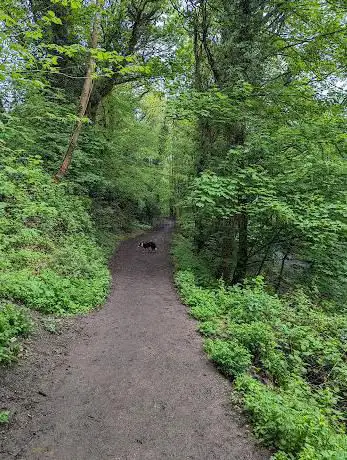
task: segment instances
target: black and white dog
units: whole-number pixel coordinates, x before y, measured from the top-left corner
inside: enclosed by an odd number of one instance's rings
[[[155,243],[151,241],[147,242],[140,242],[138,246],[139,247],[141,247],[145,249],[151,249],[153,253],[153,251],[157,251],[157,247]]]

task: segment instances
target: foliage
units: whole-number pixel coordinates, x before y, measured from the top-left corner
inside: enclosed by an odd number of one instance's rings
[[[9,411],[0,411],[0,423],[7,423],[9,420],[9,413],[10,415]]]
[[[83,312],[103,302],[109,285],[107,258],[123,234],[148,227],[157,216],[170,213],[177,216],[181,234],[172,248],[176,265],[181,271],[175,276],[182,295],[206,338],[206,352],[235,383],[260,435],[267,443],[279,449],[277,459],[344,458],[346,449],[343,427],[346,408],[346,321],[344,317],[346,296],[346,215],[345,106],[346,30],[345,10],[341,0],[265,1],[260,0],[134,1],[84,2],[77,0],[34,0],[27,2],[2,0],[0,16],[0,272],[0,298],[48,313],[59,314]],[[61,162],[75,118],[75,102],[81,91],[87,55],[97,61],[88,108],[68,179],[58,186],[50,178]],[[18,316],[5,327],[4,354],[10,359],[13,329],[26,321]],[[88,43],[93,16],[100,20],[99,47],[93,50]],[[48,330],[56,327],[47,321]]]
[[[255,424],[255,433],[269,445],[279,448],[280,452],[275,455],[276,460],[295,458],[302,460],[342,460],[347,455],[347,437],[343,430],[333,426],[325,412],[324,403],[318,401],[312,396],[311,391],[300,382],[294,381],[286,389],[275,390],[270,388],[249,376],[243,375],[236,380],[236,389],[243,394],[245,406]]]
[[[52,334],[58,334],[59,332],[59,323],[57,319],[53,317],[42,317],[41,322],[44,329]]]
[[[235,341],[228,341],[207,339],[205,343],[205,350],[213,361],[218,365],[219,369],[229,376],[235,376],[247,371],[251,364],[251,356],[248,350],[237,342]]]
[[[190,240],[179,233],[177,233],[172,245],[171,252],[177,269],[179,267],[182,272],[181,276],[185,276],[188,270],[192,270],[194,273],[196,278],[201,285],[209,285],[213,282],[213,278],[211,275],[211,269],[206,259],[205,261],[201,255],[197,255],[194,249],[194,244]]]
[[[179,270],[175,277],[182,299],[190,308],[190,312],[199,322],[199,330],[206,337],[205,350],[221,371],[234,380],[236,390],[242,394],[245,406],[255,424],[255,432],[266,444],[279,450],[276,459],[342,459],[347,453],[347,438],[344,431],[346,412],[346,377],[347,367],[345,362],[347,321],[344,312],[338,312],[328,304],[315,305],[302,291],[293,292],[281,298],[268,291],[261,277],[247,281],[244,286],[228,287],[222,282],[212,287],[202,287],[198,285],[193,271],[188,269],[183,255],[184,270]],[[183,254],[184,240],[180,236],[174,245],[182,247],[176,251],[176,265],[180,266],[179,254]]]
[[[194,72],[189,89],[182,88],[180,95],[173,99],[171,111],[181,120],[188,120],[195,129],[190,137],[195,143],[195,162],[185,176],[192,178],[184,197],[177,195],[182,226],[196,253],[208,261],[213,275],[233,284],[243,282],[247,275],[265,274],[279,292],[300,284],[318,296],[332,298],[344,304],[346,292],[346,163],[343,153],[345,149],[345,97],[344,72],[345,23],[340,2],[305,1],[298,7],[292,2],[262,2],[255,0],[247,2],[212,0],[194,3],[189,11],[180,10],[194,47]]]
[[[164,194],[167,182],[166,176],[161,173],[162,168],[158,142],[161,127],[162,113],[159,96],[153,95],[141,100],[133,94],[131,88],[127,88],[110,98],[107,114],[104,114],[106,127],[91,126],[87,128],[81,140],[71,172],[70,181],[57,185],[52,182],[51,175],[56,170],[69,135],[69,124],[73,117],[70,106],[61,94],[54,94],[50,91],[29,93],[26,102],[19,105],[10,113],[0,114],[2,124],[1,183],[1,245],[0,256],[2,271],[0,282],[0,296],[5,299],[11,299],[46,313],[74,313],[87,310],[103,303],[109,284],[107,259],[124,232],[130,232],[135,228],[145,228],[143,223],[150,223],[167,205],[168,198]],[[110,135],[116,125],[122,136],[123,142],[111,140]],[[141,110],[142,118],[136,117],[136,110]],[[162,203],[155,203],[159,195]],[[59,135],[55,134],[55,128],[59,128]],[[18,136],[19,129],[23,135]]]
[[[343,301],[346,290],[346,258],[345,185],[346,163],[338,152],[338,140],[343,138],[341,108],[315,102],[301,107],[299,102],[291,102],[296,121],[291,120],[291,110],[286,96],[285,101],[287,114],[274,113],[273,107],[267,121],[258,126],[259,122],[255,117],[257,112],[266,113],[267,107],[250,100],[256,112],[252,117],[253,127],[244,146],[231,149],[221,157],[215,159],[215,163],[193,180],[185,200],[185,213],[182,217],[184,227],[186,220],[193,220],[193,225],[186,235],[193,241],[198,236],[203,242],[203,250],[198,243],[196,248],[200,253],[208,255],[217,275],[218,269],[224,263],[228,248],[239,247],[240,241],[233,242],[233,226],[239,222],[239,215],[247,215],[247,244],[246,265],[249,274],[263,273],[281,281],[285,278],[295,284],[300,283],[317,287],[320,293]],[[307,264],[304,281],[289,270],[279,274],[280,267],[276,266],[276,256],[287,255]],[[303,88],[297,87],[298,98],[304,96]],[[322,174],[322,180],[317,182],[312,179]],[[217,112],[218,100],[214,100],[215,107]],[[213,110],[213,120],[218,116]],[[282,104],[277,98],[277,107]],[[326,146],[326,150],[322,152],[322,145]],[[329,119],[329,133],[326,126]],[[202,227],[200,221],[206,223]],[[240,233],[235,229],[235,235]]]
[[[58,187],[54,185],[49,175],[43,173],[41,160],[37,157],[24,156],[23,152],[10,150],[3,143],[1,178],[1,264],[2,272],[0,284],[0,298],[21,302],[28,307],[39,309],[44,312],[52,312],[57,313],[85,311],[101,303],[105,297],[108,288],[109,278],[104,255],[95,242],[93,235],[93,227],[85,206],[80,198],[69,196],[64,185]]]
[[[21,308],[9,303],[1,304],[0,311],[0,363],[7,363],[15,359],[21,349],[17,341],[17,336],[22,336],[28,334],[32,328],[32,323],[26,313]]]

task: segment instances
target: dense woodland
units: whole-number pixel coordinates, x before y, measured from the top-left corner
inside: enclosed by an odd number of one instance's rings
[[[121,237],[149,228],[154,219],[170,215],[177,220],[172,250],[178,289],[199,325],[208,355],[235,385],[234,398],[242,402],[253,423],[255,433],[273,450],[276,460],[347,460],[347,370],[347,273],[346,54],[346,0],[37,0],[0,0],[0,351],[0,361],[7,363],[21,356],[20,337],[34,328],[30,308],[51,316],[84,312],[103,304],[109,288],[108,259]],[[0,420],[6,421],[7,413],[1,412]]]

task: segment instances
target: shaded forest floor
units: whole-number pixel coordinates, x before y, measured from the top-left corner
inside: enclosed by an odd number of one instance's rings
[[[129,240],[122,243],[111,263],[113,275],[112,291],[105,307],[86,316],[63,319],[55,332],[55,324],[36,332],[36,337],[31,335],[26,354],[20,365],[0,370],[0,406],[11,409],[10,423],[0,428],[0,455],[2,459],[35,459],[52,458],[56,460],[113,459],[174,459],[265,460],[270,455],[258,445],[249,432],[242,415],[229,403],[230,385],[207,360],[202,350],[201,339],[196,330],[196,323],[188,317],[186,309],[179,301],[172,283],[171,267],[168,252],[171,236],[171,227],[168,223],[165,227],[146,236],[158,243],[158,253],[145,253],[137,246],[139,238]]]

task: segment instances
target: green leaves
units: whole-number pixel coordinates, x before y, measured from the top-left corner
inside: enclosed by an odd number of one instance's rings
[[[21,349],[16,337],[28,334],[32,328],[32,323],[24,309],[9,303],[3,304],[0,304],[0,363],[8,363],[16,359]],[[8,418],[8,412],[0,412],[0,423],[6,422]]]
[[[0,424],[3,423],[8,423],[9,419],[10,412],[8,411],[0,411]]]
[[[45,14],[47,15],[42,16],[41,20],[45,23],[50,24],[55,24],[62,25],[62,20],[56,16],[54,11],[50,10]]]
[[[1,269],[0,298],[19,302],[25,306],[45,312],[60,314],[86,311],[102,303],[106,295],[109,284],[109,276],[104,253],[96,244],[94,234],[95,230],[87,211],[89,202],[69,193],[67,186],[57,186],[52,182],[51,175],[42,169],[42,159],[37,156],[31,156],[27,153],[31,143],[38,147],[34,142],[32,128],[36,121],[31,119],[31,129],[21,126],[22,130],[26,135],[27,150],[18,151],[11,149],[13,137],[17,133],[16,118],[9,117],[3,133],[5,140],[0,154],[2,167],[0,171],[0,201],[1,205],[0,214],[1,229],[0,264]],[[58,126],[59,112],[56,117],[43,117],[45,122]],[[42,127],[41,113],[37,110],[37,117]]]
[[[51,0],[52,4],[56,4],[61,5],[66,7],[67,6],[71,7],[72,10],[77,10],[81,8],[82,8],[83,4],[82,0]]]
[[[300,291],[282,298],[270,294],[260,278],[249,280],[244,287],[226,288],[222,282],[219,286],[206,288],[196,285],[195,271],[177,271],[175,279],[184,302],[190,307],[191,314],[200,321],[199,331],[207,337],[204,348],[210,358],[224,374],[233,379],[236,391],[242,395],[244,405],[254,425],[255,434],[268,446],[277,449],[274,459],[322,460],[343,459],[347,450],[347,439],[344,429],[344,406],[342,402],[346,391],[346,377],[347,368],[344,357],[346,348],[346,318],[344,313],[329,312],[319,305],[315,305]],[[179,268],[181,260],[186,267],[185,252],[178,249],[185,243],[180,237],[175,244],[176,262]]]
[[[237,341],[229,340],[228,341],[207,339],[205,342],[205,350],[209,356],[226,375],[233,377],[235,377],[247,371],[251,365],[251,356],[247,349],[240,345]]]
[[[187,203],[203,209],[213,217],[214,212],[215,217],[222,216],[227,216],[231,213],[235,212],[236,202],[236,195],[237,189],[235,180],[232,179],[219,177],[215,174],[206,172],[199,178],[195,179],[191,192],[188,198]]]
[[[222,217],[227,218],[246,210],[252,215],[259,213],[267,209],[276,207],[276,201],[274,185],[269,176],[261,167],[252,166],[245,168],[239,168],[235,162],[235,169],[230,166],[227,166],[233,171],[231,176],[220,176],[214,173],[209,172],[205,172],[198,178],[194,182],[191,187],[191,191],[187,199],[187,203],[201,209],[208,214],[211,219]]]

